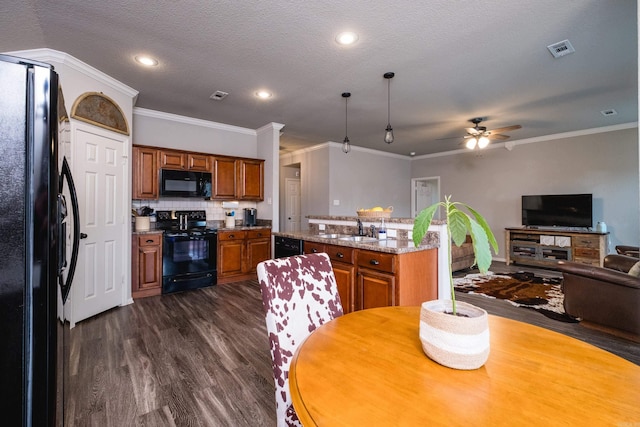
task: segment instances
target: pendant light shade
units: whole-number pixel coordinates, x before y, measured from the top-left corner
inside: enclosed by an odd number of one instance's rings
[[[394,140],[393,129],[390,124],[390,80],[394,77],[395,73],[391,72],[387,72],[382,76],[387,79],[388,85],[388,124],[385,133],[384,140],[387,144],[391,144]]]
[[[348,99],[351,95],[351,93],[347,92],[343,92],[342,96],[345,100],[345,137],[343,141],[342,150],[345,154],[349,153],[351,149],[347,131],[348,129],[348,108],[347,110],[348,103]]]

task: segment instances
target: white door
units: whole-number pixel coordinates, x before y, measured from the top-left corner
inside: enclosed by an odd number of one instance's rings
[[[427,177],[423,178],[412,178],[412,218],[415,218],[421,210],[431,205],[440,201],[440,177]],[[440,218],[440,214],[439,210],[435,213],[434,218],[438,219]]]
[[[300,179],[286,178],[285,181],[285,199],[286,197],[285,212],[286,217],[285,226],[285,231],[290,232],[296,232],[300,231],[301,223],[301,219],[300,206],[301,202],[300,187]]]
[[[80,240],[78,264],[71,291],[72,301],[70,322],[73,326],[77,322],[122,304],[126,301],[124,289],[129,268],[127,262],[129,250],[126,237],[128,229],[124,219],[130,217],[124,215],[125,203],[128,193],[128,175],[127,157],[128,137],[87,125],[74,123],[72,129],[72,138],[74,147],[73,174],[78,198],[80,222],[80,232],[87,236]]]

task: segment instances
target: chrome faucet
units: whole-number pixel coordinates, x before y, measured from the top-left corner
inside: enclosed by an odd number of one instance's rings
[[[364,234],[363,226],[361,220],[359,219],[357,219],[358,233],[359,236],[363,236]]]

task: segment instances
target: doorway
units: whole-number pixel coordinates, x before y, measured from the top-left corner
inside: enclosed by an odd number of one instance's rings
[[[411,181],[411,217],[415,218],[421,210],[431,205],[440,201],[440,176],[434,177],[413,178]],[[438,209],[434,215],[434,219],[440,219],[440,210]]]

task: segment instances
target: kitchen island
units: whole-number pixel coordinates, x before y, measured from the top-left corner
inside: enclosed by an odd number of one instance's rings
[[[370,238],[358,241],[360,237],[345,233],[309,232],[277,232],[273,235],[302,240],[304,253],[326,252],[331,260],[339,292],[345,313],[370,308],[386,306],[403,306],[418,305],[427,300],[437,299],[439,294],[439,280],[443,272],[439,270],[439,243],[437,234],[430,234],[430,240],[417,247],[408,239],[396,239],[378,240]],[[444,277],[448,277],[448,271]]]

